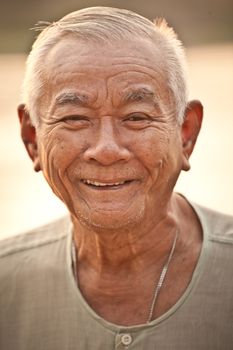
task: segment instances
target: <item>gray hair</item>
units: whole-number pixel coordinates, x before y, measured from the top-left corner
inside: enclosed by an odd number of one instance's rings
[[[34,43],[27,60],[22,92],[25,105],[30,115],[33,124],[37,126],[39,119],[38,100],[42,93],[45,82],[43,78],[43,71],[46,60],[46,56],[52,47],[67,35],[74,35],[78,38],[100,42],[104,40],[117,40],[132,39],[132,37],[148,38],[157,42],[165,57],[166,68],[168,81],[168,87],[171,91],[175,107],[175,112],[178,122],[182,123],[187,102],[186,67],[184,51],[181,43],[178,39],[173,29],[169,27],[164,19],[157,19],[153,22],[133,12],[128,10],[105,7],[91,7],[72,12],[56,22],[47,24],[43,29],[43,26],[36,28],[42,31]]]

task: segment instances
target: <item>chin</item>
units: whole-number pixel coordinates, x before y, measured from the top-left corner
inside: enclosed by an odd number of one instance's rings
[[[97,231],[106,230],[119,230],[126,229],[134,227],[140,223],[143,219],[145,210],[143,205],[141,208],[133,208],[128,208],[128,210],[113,210],[93,209],[85,213],[78,211],[75,214],[76,219],[83,225],[87,226],[92,229]]]

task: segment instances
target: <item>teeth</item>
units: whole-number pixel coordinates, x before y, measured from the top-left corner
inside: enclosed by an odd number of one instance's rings
[[[83,180],[83,182],[89,185],[98,186],[98,187],[111,186],[116,186],[121,185],[125,183],[125,181],[118,182],[114,183],[106,183],[94,181],[88,180]]]

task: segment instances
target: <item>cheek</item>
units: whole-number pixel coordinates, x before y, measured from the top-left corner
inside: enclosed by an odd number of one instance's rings
[[[136,145],[137,149],[137,156],[141,163],[142,162],[147,171],[152,174],[160,169],[163,162],[164,163],[165,162],[168,154],[168,144],[169,144],[167,140],[164,136],[160,135],[159,136],[157,132],[150,132],[139,140],[138,139]]]
[[[73,133],[69,132],[58,132],[51,134],[47,137],[41,142],[41,150],[40,154],[43,165],[45,165],[48,171],[53,169],[63,173],[72,161],[79,158],[81,153],[82,153],[85,146],[83,140],[83,138],[79,137]]]
[[[175,137],[177,138],[171,138],[168,143],[163,157],[162,162],[160,174],[160,181],[170,188],[173,188],[182,169],[182,149],[181,145],[179,141],[179,137]]]
[[[42,139],[41,140],[39,148],[40,161],[41,163],[44,176],[55,194],[62,199],[69,197],[66,189],[67,179],[67,170],[74,161],[79,158],[80,150],[79,145],[77,141],[75,143],[72,137],[68,137],[54,133],[50,133],[50,134]]]
[[[152,183],[162,185],[162,183],[166,184],[171,183],[172,185],[176,181],[177,177],[181,170],[182,164],[182,152],[179,135],[175,132],[170,132],[164,129],[162,132],[158,132],[158,130],[153,130],[146,135],[138,144],[139,146],[138,157],[143,164],[149,174],[151,178]]]

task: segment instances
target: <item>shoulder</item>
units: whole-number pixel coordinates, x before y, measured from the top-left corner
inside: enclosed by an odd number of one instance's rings
[[[65,217],[17,236],[1,241],[0,242],[0,310],[0,324],[6,317],[9,320],[15,320],[15,315],[19,322],[24,324],[24,316],[33,317],[38,313],[38,305],[43,305],[47,297],[50,299],[48,292],[49,288],[55,288],[51,290],[56,293],[56,288],[59,289],[64,283],[64,278],[67,267],[67,243],[70,236],[71,228],[71,222],[69,217]],[[22,319],[17,313],[19,306],[24,315]]]
[[[216,241],[233,244],[233,216],[222,213],[200,205],[195,203],[189,202],[193,208],[197,215],[202,226],[204,232],[207,232],[210,239]]]
[[[57,220],[44,225],[13,237],[5,239],[0,242],[0,259],[2,259],[22,253],[29,250],[45,246],[63,239],[68,235],[71,226],[71,222],[69,216],[66,216]]]

